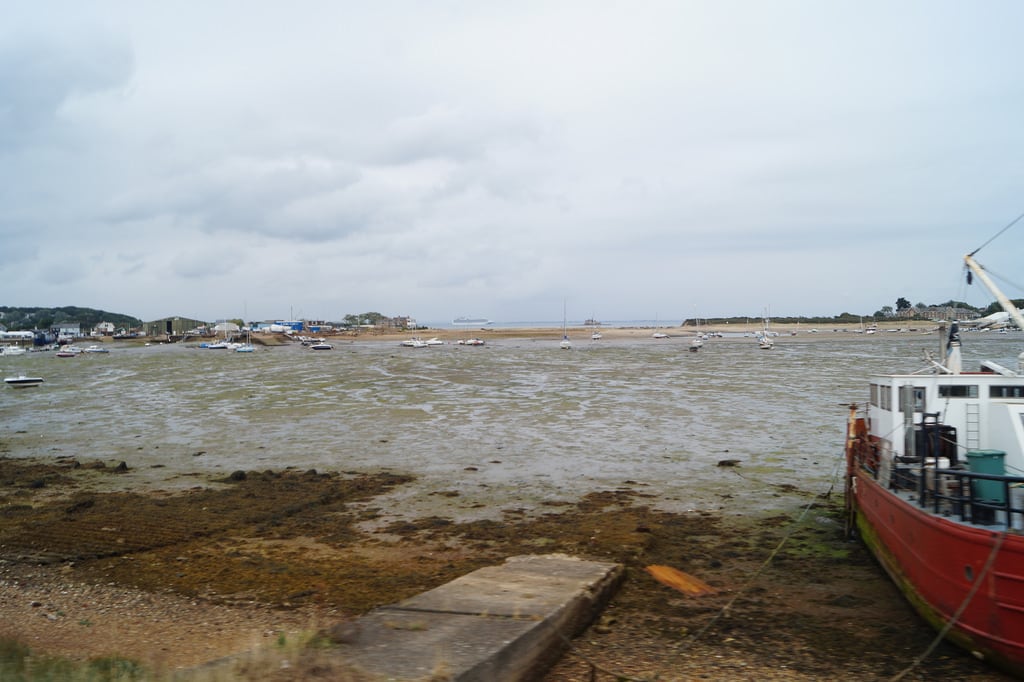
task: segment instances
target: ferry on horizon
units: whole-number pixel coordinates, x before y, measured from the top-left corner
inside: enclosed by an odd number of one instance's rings
[[[458,317],[451,321],[454,326],[473,326],[490,325],[494,322],[486,318],[476,318]]]

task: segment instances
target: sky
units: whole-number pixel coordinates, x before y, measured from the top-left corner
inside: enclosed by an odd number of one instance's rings
[[[1020,42],[1024,3],[1009,1],[802,0],[540,1],[356,1],[64,2],[7,2],[0,30],[0,305],[93,307],[149,320],[176,315],[206,320],[339,319],[350,313],[375,312],[437,322],[468,315],[498,320],[582,320],[681,319],[725,316],[870,314],[901,299],[929,304],[957,300],[984,307],[995,297],[962,281],[962,258],[1024,212],[1024,64]],[[1012,299],[1024,295],[1013,283],[1024,249],[1024,220],[976,254]]]

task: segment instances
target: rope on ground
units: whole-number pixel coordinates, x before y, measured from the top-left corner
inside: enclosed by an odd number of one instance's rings
[[[696,642],[699,638],[705,634],[710,627],[727,614],[738,599],[743,596],[768,567],[794,534],[815,504],[815,500],[811,499],[806,505],[776,546],[758,568],[736,592],[732,598],[698,631],[690,639],[690,643]],[[834,488],[840,467],[838,461],[827,491],[821,496],[828,497]]]
[[[838,457],[830,479],[827,491],[815,497],[804,507],[787,532],[761,565],[745,583],[738,589],[734,595],[699,631],[689,638],[688,644],[694,644],[711,626],[728,613],[737,600],[747,591],[768,567],[796,531],[815,504],[815,499],[829,497],[834,490],[845,460],[845,455]],[[652,678],[644,677],[640,678],[634,677],[606,668],[578,649],[571,639],[555,627],[556,633],[567,647],[569,652],[590,666],[590,674],[591,680],[595,679],[596,671],[606,674],[624,682],[655,682],[662,677],[659,672]],[[746,481],[755,480],[733,471]],[[685,648],[681,647],[676,654],[680,655],[685,652]]]
[[[953,615],[945,624],[924,652],[914,659],[909,666],[894,676],[890,678],[890,682],[898,682],[925,660],[945,637],[961,616],[976,594],[988,573],[992,568],[999,551],[1007,535],[1007,531],[1005,530],[999,533],[986,562],[981,572],[968,592],[965,598]]]

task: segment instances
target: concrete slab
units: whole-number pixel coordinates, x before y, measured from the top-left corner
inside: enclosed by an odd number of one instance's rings
[[[587,626],[608,601],[624,574],[620,564],[588,561],[561,555],[511,557],[502,566],[486,567],[400,603],[371,611],[351,625],[349,636],[332,651],[330,656],[346,667],[353,668],[373,679],[409,681],[414,680],[449,680],[461,682],[508,682],[533,679],[554,662],[567,645],[568,640]]]

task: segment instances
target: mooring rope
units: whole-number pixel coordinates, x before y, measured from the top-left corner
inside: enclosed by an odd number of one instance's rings
[[[814,507],[818,498],[828,498],[834,489],[845,462],[845,456],[837,458],[830,479],[828,488],[824,493],[817,495],[805,506],[776,546],[758,568],[736,592],[733,596],[707,623],[684,643],[688,646],[698,641],[718,620],[727,615],[738,599],[743,596],[768,567],[798,529],[803,520]],[[603,666],[578,649],[568,636],[556,629],[558,635],[568,647],[570,653],[591,666],[591,680],[597,671],[610,675],[624,682],[656,682],[662,677],[659,672],[652,677],[637,678],[615,671]],[[747,481],[756,481],[733,470],[735,474]],[[684,647],[677,650],[676,657],[683,654],[688,650]]]
[[[997,555],[1007,535],[1007,529],[999,533],[986,562],[980,574],[974,582],[965,598],[951,618],[945,624],[924,652],[913,660],[909,666],[894,676],[890,678],[890,682],[898,682],[927,658],[944,638],[959,619],[976,594],[982,583],[994,564]]]

